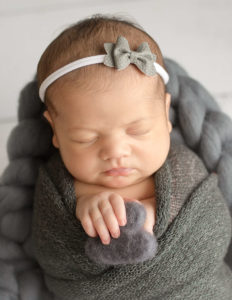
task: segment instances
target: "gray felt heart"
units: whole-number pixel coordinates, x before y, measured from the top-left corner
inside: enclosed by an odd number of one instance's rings
[[[93,238],[89,237],[86,242],[85,247],[85,253],[90,259],[96,263],[101,264],[115,265],[122,264],[130,264],[142,262],[146,260],[150,259],[155,256],[157,249],[158,244],[157,243],[156,237],[143,229],[143,225],[145,221],[146,216],[146,212],[144,206],[138,203],[134,202],[128,202],[124,205],[126,206],[127,222],[126,226],[120,226],[120,236],[117,238],[111,238],[111,241],[109,245],[102,244],[102,243],[99,237]]]

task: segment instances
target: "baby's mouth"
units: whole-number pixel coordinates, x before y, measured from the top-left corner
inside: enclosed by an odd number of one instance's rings
[[[114,169],[107,170],[105,173],[109,176],[126,176],[130,174],[133,170],[132,168],[112,168]]]

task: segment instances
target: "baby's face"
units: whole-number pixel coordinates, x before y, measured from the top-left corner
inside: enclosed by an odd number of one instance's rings
[[[58,111],[59,115],[53,121],[47,110],[44,114],[53,128],[53,145],[59,149],[63,160],[66,167],[75,179],[86,184],[97,185],[112,188],[121,188],[141,182],[158,170],[162,165],[167,157],[170,145],[170,133],[172,128],[169,118],[170,95],[166,94],[166,99],[158,99],[157,86],[157,76],[150,77],[128,68],[119,72],[114,81],[107,82],[105,90],[103,81],[98,78],[90,77],[91,90],[78,86],[72,83],[61,86],[52,94],[52,100]],[[114,168],[124,168],[115,171]],[[137,72],[135,77],[132,73]]]

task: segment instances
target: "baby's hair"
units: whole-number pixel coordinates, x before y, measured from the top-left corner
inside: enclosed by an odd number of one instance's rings
[[[124,17],[120,16],[105,14],[95,14],[88,18],[83,19],[72,25],[66,29],[53,40],[48,46],[40,58],[37,69],[37,80],[39,86],[46,77],[61,67],[75,60],[90,56],[102,54],[106,54],[104,47],[104,43],[107,42],[115,43],[119,35],[123,36],[128,40],[131,50],[136,51],[139,45],[143,42],[148,42],[150,49],[156,56],[156,62],[165,68],[161,51],[158,45],[150,35],[136,22]],[[106,71],[106,67],[101,64],[94,64],[96,65],[86,66],[81,68],[65,76],[65,80],[76,80],[78,75],[83,79],[89,69],[93,72],[97,70]],[[52,113],[57,115],[56,109],[49,96],[49,88],[45,98],[45,107]],[[158,83],[158,87],[161,92],[162,98],[164,97],[165,89],[165,85],[162,79],[159,78]]]

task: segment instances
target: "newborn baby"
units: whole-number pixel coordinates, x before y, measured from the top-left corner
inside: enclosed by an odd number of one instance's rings
[[[47,89],[46,97],[55,109],[55,112],[48,109],[43,113],[51,125],[54,133],[53,138],[53,144],[60,152],[65,165],[75,179],[75,189],[77,198],[76,215],[81,222],[87,234],[92,237],[99,235],[103,244],[110,244],[110,236],[117,238],[120,234],[119,226],[124,226],[126,222],[125,201],[138,201],[145,206],[147,215],[144,228],[153,235],[153,227],[155,223],[155,189],[153,175],[162,165],[166,159],[170,145],[170,134],[172,126],[169,120],[170,94],[165,93],[163,80],[159,75],[147,76],[134,65],[130,64],[124,71],[117,71],[113,68],[97,65],[87,66],[85,72],[80,69],[65,75],[57,80]],[[134,49],[138,47],[138,43],[130,43]],[[152,46],[158,50],[157,45]],[[160,51],[158,57],[162,58]],[[68,55],[71,50],[67,49]]]
[[[116,238],[120,235],[119,226],[126,225],[125,201],[135,199],[141,202],[146,208],[147,216],[144,228],[152,234],[155,221],[155,188],[152,174],[160,168],[166,159],[169,150],[171,125],[168,116],[170,101],[170,95],[166,93],[163,99],[158,76],[150,78],[145,76],[132,65],[122,72],[115,72],[113,81],[111,75],[102,73],[99,77],[89,71],[86,84],[82,78],[78,83],[71,81],[63,82],[61,77],[55,84],[49,95],[57,111],[57,116],[45,111],[44,115],[50,123],[54,131],[53,145],[59,149],[66,167],[75,179],[75,189],[77,197],[77,206],[76,213],[88,235],[93,237],[99,235],[103,243],[110,244],[110,235]]]

